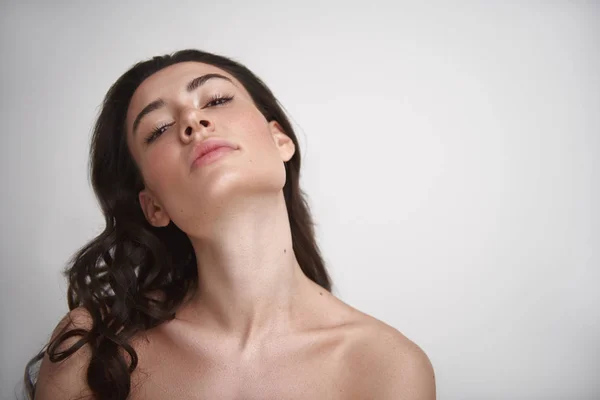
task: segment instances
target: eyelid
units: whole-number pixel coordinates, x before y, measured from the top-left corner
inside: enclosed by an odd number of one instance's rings
[[[171,126],[175,124],[175,121],[171,122],[168,122],[158,123],[153,130],[161,129],[170,127]]]
[[[225,99],[226,99],[225,103],[226,103],[230,101],[235,97],[233,94],[229,94],[226,92],[215,92],[211,94],[210,94],[208,99],[204,101],[204,105],[201,109],[207,108],[210,103],[218,100]]]

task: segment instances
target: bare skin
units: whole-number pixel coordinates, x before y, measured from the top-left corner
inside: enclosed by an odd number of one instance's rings
[[[236,335],[220,333],[209,327],[199,327],[182,316],[136,340],[136,348],[141,354],[139,371],[132,377],[135,386],[132,399],[159,399],[170,398],[193,399],[211,398],[248,400],[255,399],[391,399],[403,398],[403,392],[425,384],[418,381],[403,385],[391,396],[385,394],[386,386],[399,385],[404,375],[417,375],[415,363],[423,363],[417,367],[430,380],[434,379],[428,361],[419,348],[394,329],[350,307],[307,279],[306,290],[313,294],[306,297],[308,308],[297,316],[294,329],[287,330],[274,329],[259,340],[242,347]],[[431,387],[418,395],[407,399],[432,399],[434,395]]]
[[[160,400],[169,399],[279,400],[322,399],[434,400],[436,395],[433,369],[429,360],[422,350],[394,328],[347,305],[311,281],[306,281],[315,294],[311,297],[315,303],[314,315],[297,321],[299,329],[292,333],[266,335],[263,340],[241,349],[235,335],[224,335],[207,327],[195,325],[179,315],[173,320],[134,338],[132,344],[139,358],[138,367],[132,375],[131,400]],[[85,379],[85,373],[90,357],[89,347],[85,346],[67,360],[57,364],[50,363],[46,356],[41,366],[36,399],[68,399],[91,398]],[[67,322],[71,328],[90,328],[91,320],[85,309],[76,309],[60,323],[55,333]],[[70,339],[60,348],[67,348],[77,339]]]
[[[188,62],[167,67],[146,79],[135,92],[128,110],[127,119],[129,148],[143,176],[146,187],[138,196],[148,222],[159,228],[173,222],[189,236],[198,260],[199,290],[187,298],[174,319],[134,338],[132,343],[138,354],[139,364],[132,376],[132,399],[360,399],[389,399],[428,400],[436,398],[433,371],[427,356],[413,343],[393,328],[349,306],[304,276],[293,251],[290,226],[282,190],[286,177],[283,165],[295,152],[294,144],[275,120],[268,122],[256,108],[244,87],[232,76],[216,67],[200,63]],[[89,350],[85,348],[59,366],[43,361],[37,398],[68,398],[87,393],[84,370],[89,361]],[[195,168],[189,162],[193,147],[207,138],[227,139],[237,148],[211,164]],[[192,79],[216,72],[231,80],[213,78],[191,92],[185,88]],[[134,130],[134,123],[142,108],[160,97],[167,105],[144,116]],[[72,326],[86,326],[90,321],[83,310],[72,312]],[[145,142],[155,125],[171,124],[149,144]],[[231,101],[217,105],[210,100],[215,93],[232,97]]]

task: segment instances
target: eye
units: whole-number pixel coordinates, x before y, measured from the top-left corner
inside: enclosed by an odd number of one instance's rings
[[[217,93],[213,95],[212,94],[211,100],[207,103],[205,107],[209,107],[221,105],[225,104],[229,102],[233,99],[233,96],[222,95],[222,94]]]
[[[151,133],[145,138],[145,143],[148,144],[152,143],[155,140],[171,126],[175,123],[174,122],[172,123],[168,123],[162,124],[153,129]]]

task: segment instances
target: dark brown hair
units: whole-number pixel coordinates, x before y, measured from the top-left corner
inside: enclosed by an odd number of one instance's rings
[[[283,191],[290,222],[294,253],[305,275],[325,289],[331,292],[331,282],[315,239],[313,222],[305,196],[299,186],[301,159],[298,141],[290,123],[278,101],[268,87],[246,67],[229,58],[197,50],[183,50],[169,55],[159,56],[135,65],[118,79],[107,92],[94,128],[90,152],[90,175],[92,184],[105,218],[106,226],[103,232],[83,247],[74,255],[65,271],[68,281],[68,305],[70,310],[82,307],[88,311],[93,321],[91,329],[71,329],[58,335],[37,355],[28,364],[25,371],[25,386],[30,399],[35,395],[35,385],[32,374],[32,367],[48,353],[50,362],[59,362],[69,357],[87,343],[91,348],[91,359],[87,372],[87,385],[98,399],[127,399],[131,389],[131,375],[137,364],[137,354],[128,342],[135,334],[154,327],[173,318],[184,297],[196,287],[198,278],[195,254],[188,236],[172,223],[163,228],[156,228],[147,223],[139,203],[138,194],[144,187],[140,172],[131,156],[126,140],[125,117],[133,93],[144,80],[161,69],[180,62],[195,61],[213,65],[229,73],[242,83],[251,96],[255,105],[268,121],[276,120],[296,145],[296,152],[289,161],[285,162],[286,180]],[[58,351],[59,345],[71,337],[81,338],[65,351]],[[165,294],[164,298],[157,299],[149,295],[157,291]],[[123,356],[122,349],[130,355],[130,364]]]

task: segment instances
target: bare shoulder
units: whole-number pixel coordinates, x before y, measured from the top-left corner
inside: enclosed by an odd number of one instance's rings
[[[91,358],[91,351],[87,343],[68,358],[58,362],[50,362],[49,355],[45,354],[41,364],[36,387],[35,400],[58,399],[82,399],[91,396],[86,380],[87,368]],[[89,330],[92,326],[92,319],[88,311],[83,308],[78,308],[69,312],[58,324],[52,334],[51,341],[66,332],[75,329],[82,329]],[[64,340],[57,348],[58,352],[66,350],[79,340],[79,335]]]
[[[348,365],[358,366],[360,377],[357,381],[360,386],[357,390],[371,397],[378,399],[435,400],[436,396],[434,371],[429,358],[421,348],[395,328],[367,314],[357,311],[354,318],[354,330],[351,349],[348,353]]]

